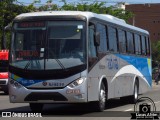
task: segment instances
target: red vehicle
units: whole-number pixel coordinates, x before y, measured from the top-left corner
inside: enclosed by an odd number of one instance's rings
[[[4,91],[5,94],[8,94],[8,56],[9,50],[0,50],[0,90]]]

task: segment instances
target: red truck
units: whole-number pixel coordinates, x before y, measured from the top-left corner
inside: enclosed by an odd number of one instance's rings
[[[0,90],[4,91],[5,94],[8,94],[8,61],[9,63],[8,58],[9,50],[0,50]]]

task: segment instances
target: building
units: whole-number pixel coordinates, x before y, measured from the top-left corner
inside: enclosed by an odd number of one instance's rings
[[[125,7],[127,3],[123,2],[118,2],[118,3],[113,6],[112,5],[113,9],[121,9],[125,10]]]
[[[134,16],[133,18],[129,20],[129,23],[135,26],[148,30],[150,33],[150,37],[152,41],[155,41],[160,40],[160,4],[128,4],[130,5],[126,5],[125,8],[128,12],[129,11],[133,12]]]

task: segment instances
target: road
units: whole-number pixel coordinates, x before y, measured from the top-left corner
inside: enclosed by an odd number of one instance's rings
[[[127,120],[131,118],[131,114],[134,110],[134,104],[131,104],[126,102],[120,101],[121,100],[117,98],[117,99],[108,100],[106,108],[104,112],[95,112],[92,110],[90,105],[86,104],[80,104],[76,105],[72,104],[46,104],[44,107],[42,114],[42,118],[33,118],[36,119],[43,119],[48,120],[53,118],[58,120],[62,119],[66,118],[65,119],[71,120],[76,118],[78,120],[84,119],[88,119],[97,120],[97,119],[104,120],[118,120],[116,119],[123,120]],[[14,104],[9,102],[9,98],[8,95],[4,95],[1,91],[0,93],[0,113],[3,112],[27,113],[31,113],[31,111],[27,103],[14,103]],[[160,111],[160,85],[153,85],[153,87],[152,91],[149,92],[139,96],[142,97],[147,97],[151,98],[154,102],[156,106],[157,111]],[[10,119],[17,120],[17,118],[12,118],[14,117],[10,118]],[[30,118],[24,118],[27,119],[32,119]],[[2,118],[2,119],[6,119],[6,118]],[[9,119],[9,118],[8,117],[7,120]]]

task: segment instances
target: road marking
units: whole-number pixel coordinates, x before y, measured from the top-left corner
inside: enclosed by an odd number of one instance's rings
[[[160,103],[160,101],[156,101],[158,102],[153,102],[156,103]]]
[[[125,112],[134,110],[132,108],[130,109],[124,110]]]
[[[134,111],[133,110],[131,107],[130,109],[124,110],[124,112],[130,111]],[[160,103],[160,101],[157,101],[153,103],[156,103],[154,104]],[[151,104],[150,102],[149,104]]]

